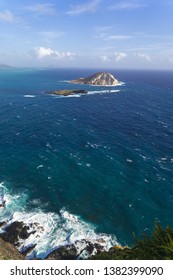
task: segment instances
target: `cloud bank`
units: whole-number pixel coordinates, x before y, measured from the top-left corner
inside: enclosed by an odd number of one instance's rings
[[[35,53],[38,59],[50,58],[57,59],[64,59],[68,58],[69,59],[73,59],[76,55],[73,53],[66,51],[68,52],[59,52],[50,48],[40,47],[39,47],[35,49]]]

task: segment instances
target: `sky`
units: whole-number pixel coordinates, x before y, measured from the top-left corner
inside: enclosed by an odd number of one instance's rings
[[[96,68],[139,69],[173,69],[173,0],[61,0],[0,0],[0,64],[6,64],[21,67],[61,67]]]

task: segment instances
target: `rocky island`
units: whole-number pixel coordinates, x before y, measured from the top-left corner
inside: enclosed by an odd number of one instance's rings
[[[76,84],[84,84],[95,85],[110,86],[114,86],[118,85],[119,81],[110,73],[106,72],[99,72],[97,73],[96,73],[91,76],[84,78],[80,78],[75,80],[71,80],[71,83]]]
[[[68,96],[76,94],[85,94],[89,93],[85,90],[67,90],[63,89],[65,90],[57,90],[48,92],[46,93],[53,94],[61,96]]]
[[[74,84],[85,84],[99,86],[115,86],[119,84],[119,82],[111,73],[105,72],[100,72],[96,73],[91,76],[85,78],[81,78],[74,80],[69,81]],[[59,90],[56,90],[48,92],[46,93],[53,94],[60,96],[68,96],[78,94],[87,94],[88,92],[87,90],[81,89],[63,89]]]
[[[6,64],[0,64],[0,69],[10,69],[14,67]]]

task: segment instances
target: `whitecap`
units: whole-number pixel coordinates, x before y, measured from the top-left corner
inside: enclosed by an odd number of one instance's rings
[[[87,95],[91,95],[101,93],[111,93],[120,92],[120,90],[97,90],[93,91],[88,91]]]
[[[73,97],[78,97],[76,98],[81,97],[81,94],[72,94],[74,95],[63,96],[68,98]]]
[[[66,96],[60,95],[61,96],[56,95],[58,96],[53,95],[53,98],[66,98],[77,97],[77,98],[82,96],[79,94],[73,94],[71,95]]]
[[[134,161],[130,159],[126,159],[126,161],[131,163],[132,162]]]
[[[51,145],[48,141],[46,144],[46,148],[47,147],[51,148]]]
[[[69,244],[74,244],[78,246],[76,248],[79,255],[83,248],[82,245],[84,240],[100,244],[107,250],[112,246],[118,244],[115,236],[100,233],[96,233],[94,225],[88,223],[84,221],[78,216],[72,214],[64,209],[61,209],[59,214],[48,212],[50,213],[45,213],[41,211],[29,212],[15,212],[12,218],[8,223],[9,224],[15,221],[21,221],[25,223],[29,228],[28,232],[32,233],[28,238],[24,240],[20,238],[18,248],[21,251],[30,246],[36,244],[34,250],[26,257],[29,259],[35,257],[41,258],[45,258],[47,254],[57,247]]]
[[[34,95],[24,95],[25,98],[34,98],[36,96]]]
[[[38,167],[37,165],[37,169],[39,169],[43,167],[43,165],[39,165]]]
[[[147,160],[147,156],[145,156],[141,154],[138,155],[143,158],[145,160]]]

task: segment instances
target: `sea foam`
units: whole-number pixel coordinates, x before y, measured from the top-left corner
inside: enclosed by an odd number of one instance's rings
[[[33,233],[26,239],[21,239],[20,238],[18,248],[20,252],[31,246],[36,244],[35,248],[27,255],[27,259],[38,258],[44,258],[52,251],[56,248],[60,247],[64,245],[76,244],[76,248],[79,256],[83,249],[85,241],[83,240],[102,245],[106,251],[112,246],[118,244],[115,236],[107,234],[101,233],[96,233],[96,226],[83,220],[82,218],[76,215],[71,213],[64,208],[63,208],[57,213],[50,212],[46,212],[40,208],[39,200],[32,211],[27,210],[27,194],[21,196],[12,194],[10,194],[3,182],[0,185],[4,187],[6,192],[6,207],[0,210],[1,212],[1,216],[0,221],[6,221],[6,225],[0,229],[0,232],[4,231],[9,225],[16,221],[22,222],[29,227],[28,232]]]
[[[24,95],[25,98],[35,98],[35,95]]]

